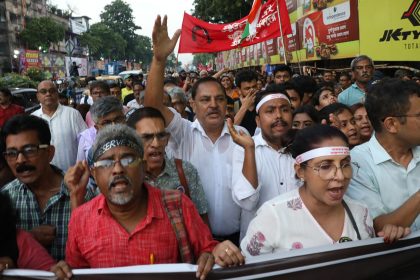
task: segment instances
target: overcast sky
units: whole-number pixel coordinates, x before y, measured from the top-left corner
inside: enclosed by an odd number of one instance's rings
[[[132,7],[135,24],[142,27],[137,33],[151,37],[154,21],[157,15],[168,15],[168,26],[170,37],[176,29],[181,28],[183,15],[184,11],[191,13],[193,0],[123,0]],[[66,10],[69,5],[74,12],[74,16],[87,16],[91,18],[90,22],[91,24],[100,21],[100,14],[104,9],[105,5],[109,4],[113,0],[101,0],[97,1],[89,0],[50,0],[51,4],[57,5],[60,8]],[[184,63],[188,63],[192,61],[192,55],[188,54],[180,54],[178,59]],[[176,46],[175,52],[179,49]]]

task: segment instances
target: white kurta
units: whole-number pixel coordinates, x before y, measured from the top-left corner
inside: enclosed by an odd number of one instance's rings
[[[174,115],[173,121],[169,124],[166,130],[171,133],[172,141],[176,142],[174,146],[176,146],[175,157],[188,161],[196,167],[202,182],[204,190],[209,206],[208,216],[213,234],[221,236],[229,235],[238,232],[240,228],[241,208],[233,201],[231,188],[232,180],[232,159],[235,142],[234,143],[225,123],[222,133],[215,143],[211,141],[198,121],[191,122],[183,118],[174,110],[170,108]],[[239,128],[245,131],[247,131],[243,128]]]
[[[250,221],[254,218],[256,210],[265,202],[279,195],[292,190],[298,187],[302,184],[295,176],[294,165],[295,161],[290,154],[275,150],[265,142],[261,133],[253,136],[255,147],[255,156],[258,180],[258,185],[256,190],[245,177],[242,172],[244,159],[244,149],[237,144],[233,156],[233,167],[232,182],[233,198],[235,202],[245,210],[245,214],[241,217],[241,238],[245,235],[247,229]]]
[[[306,207],[301,198],[298,189],[292,191],[279,196],[267,202],[258,210],[255,218],[251,221],[246,235],[241,243],[241,250],[247,256],[254,256],[268,253],[320,246],[336,243],[324,230],[318,223]],[[366,206],[351,199],[345,196],[345,200],[353,216],[362,239],[366,239],[374,236],[373,223],[368,210]],[[340,238],[349,238],[352,240],[357,240],[357,235],[346,210],[343,230]],[[343,225],[336,225],[340,227]]]
[[[88,128],[79,111],[67,106],[63,106],[59,104],[55,113],[50,117],[42,112],[42,107],[31,114],[33,115],[42,118],[48,122],[51,134],[51,143],[55,148],[55,154],[51,163],[63,170],[65,172],[68,168],[76,163],[76,160],[78,148],[78,134]]]

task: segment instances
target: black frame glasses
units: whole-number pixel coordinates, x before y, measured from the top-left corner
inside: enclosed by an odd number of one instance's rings
[[[28,145],[24,146],[21,150],[15,149],[6,149],[6,151],[2,153],[6,160],[10,161],[11,160],[15,160],[18,158],[19,154],[21,154],[26,158],[32,158],[38,155],[39,150],[48,148],[51,145],[45,144],[41,144],[37,145]]]

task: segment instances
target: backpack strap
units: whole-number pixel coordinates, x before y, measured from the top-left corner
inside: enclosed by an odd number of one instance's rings
[[[191,198],[190,195],[188,183],[182,166],[182,160],[180,159],[174,159],[177,171],[179,178],[181,184],[184,189],[186,195],[190,198]]]
[[[162,201],[166,212],[173,228],[177,240],[179,251],[180,256],[182,263],[187,263],[194,264],[195,260],[188,237],[184,223],[182,212],[182,194],[180,191],[172,190],[162,190]]]

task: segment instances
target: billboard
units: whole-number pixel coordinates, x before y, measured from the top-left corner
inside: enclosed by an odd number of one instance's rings
[[[360,26],[360,52],[369,55],[372,59],[382,61],[420,61],[420,1],[416,0],[383,0],[379,3],[375,1],[365,0],[359,0]]]
[[[260,43],[252,47],[246,47],[247,51],[240,50],[241,53],[254,53],[254,55],[249,55],[246,61],[241,60],[236,63],[228,62],[222,58],[234,56],[239,50],[231,50],[229,55],[220,55],[217,64],[217,68],[225,66],[235,68],[257,65],[284,63],[285,57],[288,63],[295,63],[307,61],[313,61],[325,59],[338,59],[354,57],[360,53],[358,0],[328,0],[324,1],[302,0],[286,0],[286,5],[288,10],[291,23],[292,33],[284,37],[280,37]],[[260,49],[261,57],[256,55]]]

